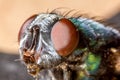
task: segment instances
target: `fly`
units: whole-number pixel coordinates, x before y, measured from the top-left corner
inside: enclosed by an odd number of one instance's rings
[[[104,25],[103,24],[91,19],[83,17],[68,17],[60,15],[56,13],[50,12],[52,13],[43,13],[36,15],[33,16],[26,20],[22,26],[19,32],[18,39],[20,46],[19,50],[21,58],[25,64],[27,68],[28,73],[34,77],[38,80],[111,80],[115,79],[118,80],[119,78],[114,75],[119,75],[120,73],[119,67],[120,51],[120,33],[119,31]]]

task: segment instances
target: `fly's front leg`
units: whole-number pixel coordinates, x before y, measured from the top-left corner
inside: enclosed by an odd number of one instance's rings
[[[64,63],[66,64],[61,65],[61,67],[63,71],[63,80],[72,80],[71,75],[72,74],[70,69],[69,68],[68,64]]]
[[[71,80],[71,72],[66,69],[66,70],[63,71],[63,76],[64,80]]]

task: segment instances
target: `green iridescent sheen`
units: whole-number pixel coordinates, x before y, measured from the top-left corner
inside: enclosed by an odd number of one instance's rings
[[[101,56],[93,54],[92,52],[88,52],[87,54],[88,54],[85,59],[85,64],[84,62],[83,67],[84,65],[83,70],[78,71],[77,75],[77,79],[75,80],[95,80],[94,77],[90,76],[92,75],[96,75],[97,72],[99,68],[101,61]]]
[[[94,54],[90,52],[88,55],[86,61],[85,59],[86,66],[87,64],[86,69],[89,73],[94,75],[94,73],[95,75],[98,70],[101,60],[101,56],[97,55]]]
[[[78,76],[76,80],[94,80],[94,78],[89,76],[85,75],[85,72],[83,71],[79,71],[78,74]]]
[[[119,37],[120,37],[119,33],[115,30],[112,29],[112,28],[104,26],[104,25],[93,20],[87,18],[83,18],[81,17],[79,18],[69,18],[70,21],[75,25],[78,30],[79,32],[80,30],[80,34],[82,34],[84,38],[85,42],[86,40],[86,45],[88,45],[88,46],[91,50],[95,52],[100,49],[101,46],[104,46],[112,42],[116,43],[118,39],[119,42]]]

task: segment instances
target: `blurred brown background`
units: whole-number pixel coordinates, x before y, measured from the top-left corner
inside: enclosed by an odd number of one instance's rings
[[[22,66],[21,66],[20,62],[14,62],[14,59],[19,58],[18,54],[18,48],[17,37],[19,29],[24,21],[29,17],[34,14],[45,12],[49,9],[49,11],[50,11],[56,8],[63,7],[69,8],[71,11],[71,9],[75,9],[77,11],[79,10],[80,12],[88,14],[90,16],[98,16],[107,20],[105,21],[116,23],[114,24],[118,24],[120,21],[119,10],[120,12],[120,0],[0,0],[0,53],[1,51],[0,58],[0,80],[30,80],[30,78],[27,74],[25,68]],[[4,53],[8,53],[9,54],[4,54]],[[15,55],[16,54],[18,55]],[[21,68],[22,67],[24,68]],[[15,73],[12,73],[13,72]],[[10,77],[7,77],[8,76]]]
[[[108,18],[114,15],[119,11],[120,11],[120,0],[0,0],[0,51],[10,53],[18,53],[17,35],[19,30],[19,29],[24,21],[29,17],[34,14],[42,12],[46,12],[48,10],[46,9],[52,10],[56,8],[62,7],[66,7],[66,8],[79,10],[80,12],[85,13],[91,16],[100,16],[98,17]]]

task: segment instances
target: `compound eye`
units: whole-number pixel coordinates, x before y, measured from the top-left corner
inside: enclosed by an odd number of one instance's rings
[[[18,42],[20,42],[20,40],[23,35],[25,31],[25,30],[31,22],[35,19],[37,15],[32,15],[34,16],[29,17],[23,24],[20,29],[18,35]]]
[[[53,27],[51,33],[51,38],[54,45],[54,47],[58,53],[59,55],[63,56],[67,56],[77,47],[79,39],[79,33],[76,28],[75,25],[69,20],[64,18],[62,19],[61,19],[53,25]]]

